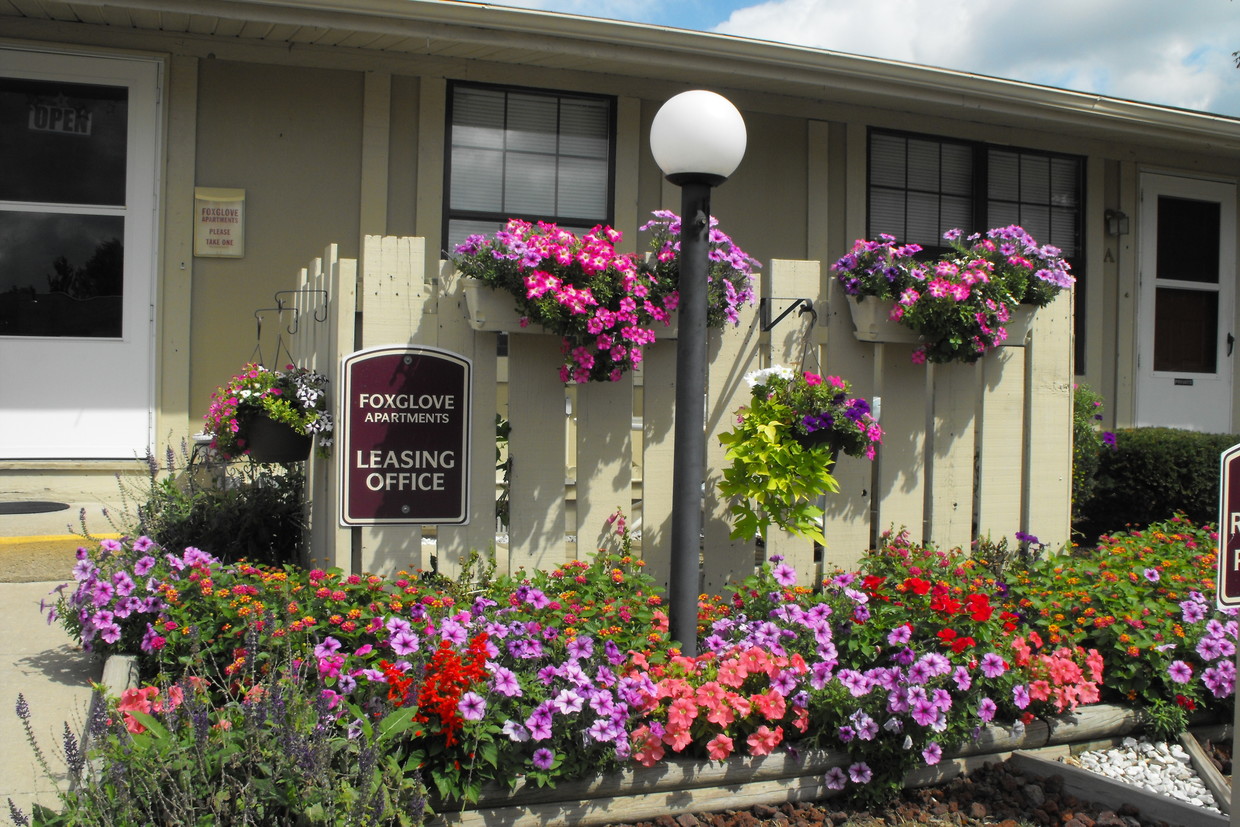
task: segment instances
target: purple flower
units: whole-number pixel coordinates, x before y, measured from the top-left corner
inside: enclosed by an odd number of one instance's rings
[[[926,764],[931,765],[937,764],[941,760],[942,754],[942,750],[940,746],[937,742],[930,742],[922,751],[922,755]]]
[[[1211,636],[1206,636],[1199,641],[1196,647],[1196,652],[1202,659],[1207,661],[1214,660],[1222,656],[1223,648],[1219,639]]]
[[[560,714],[567,715],[574,714],[581,711],[584,704],[584,698],[578,693],[570,689],[563,689],[552,702],[555,708]]]
[[[1183,622],[1191,624],[1196,623],[1202,620],[1206,615],[1206,607],[1201,603],[1191,599],[1183,601],[1180,605]]]
[[[467,633],[465,628],[457,621],[450,619],[445,619],[442,623],[440,629],[441,638],[459,646],[463,645],[467,639]]]
[[[824,782],[828,789],[835,790],[842,790],[845,786],[847,782],[847,777],[843,769],[837,767],[833,767],[827,771],[824,777]]]
[[[906,644],[911,638],[912,630],[908,624],[902,624],[891,631],[887,637],[887,643],[893,646]]]
[[[1146,568],[1143,573],[1146,580],[1152,583],[1158,583],[1160,580],[1160,572],[1155,568]]]
[[[540,748],[534,752],[532,759],[533,765],[540,770],[547,770],[551,768],[554,762],[555,756],[553,752],[546,748]]]
[[[137,576],[144,577],[154,568],[156,561],[154,557],[147,555],[139,559],[134,565],[134,572]],[[135,543],[135,551],[137,547]]]
[[[872,777],[872,769],[864,762],[858,762],[851,765],[848,770],[849,777],[854,783],[861,784],[868,783]]]
[[[1229,661],[1221,661],[1215,665],[1204,670],[1202,674],[1202,681],[1210,690],[1215,697],[1224,698],[1233,694],[1235,682],[1235,664]]]
[[[781,563],[773,570],[772,574],[777,583],[782,586],[788,588],[796,586],[797,576],[795,569],[786,563]]]
[[[1029,694],[1028,689],[1024,684],[1013,686],[1012,693],[1014,702],[1018,709],[1025,709],[1029,704],[1031,699]]]
[[[978,708],[978,715],[981,720],[985,722],[989,722],[993,720],[997,710],[997,706],[993,700],[988,697],[984,697],[979,703]]]
[[[851,725],[845,724],[839,727],[837,731],[837,738],[843,743],[851,742],[856,736],[856,731]]]
[[[463,720],[476,721],[480,720],[484,717],[486,709],[486,700],[476,693],[472,692],[467,692],[462,695],[458,705],[458,712]]]
[[[972,678],[965,666],[957,666],[953,674],[953,679],[956,684],[958,689],[963,692],[967,691],[971,688]]]
[[[1181,660],[1176,660],[1171,663],[1167,670],[1168,674],[1174,682],[1181,684],[1185,684],[1191,681],[1192,677],[1192,669],[1190,665]]]
[[[502,666],[495,665],[492,670],[492,680],[491,685],[493,690],[508,697],[521,697],[522,691],[514,672]]]
[[[569,641],[566,648],[568,656],[573,660],[588,659],[593,655],[593,641],[591,637],[587,636],[579,636]]]
[[[996,678],[1002,675],[1006,672],[1006,666],[1002,657],[995,653],[991,652],[984,655],[981,661],[980,668],[983,675],[987,678]]]
[[[334,638],[329,636],[320,643],[315,646],[314,651],[316,658],[321,659],[329,657],[341,649],[341,643]]]
[[[419,649],[420,643],[419,638],[414,634],[408,631],[401,631],[391,637],[390,643],[394,651],[397,655],[406,655],[411,654]]]

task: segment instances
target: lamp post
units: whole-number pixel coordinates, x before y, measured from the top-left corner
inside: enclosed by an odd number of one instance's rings
[[[710,190],[727,179],[738,166],[745,151],[747,134],[742,116],[728,100],[713,92],[698,90],[677,94],[662,106],[651,123],[650,144],[653,156],[669,181],[682,188],[679,269],[679,336],[677,345],[672,508],[669,622],[671,637],[680,642],[684,655],[695,656],[697,647],[697,608],[700,572],[699,557],[702,526],[702,491],[705,467],[706,328],[710,201]]]

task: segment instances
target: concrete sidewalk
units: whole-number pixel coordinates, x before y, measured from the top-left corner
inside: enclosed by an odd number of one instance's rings
[[[0,617],[4,618],[0,645],[0,742],[6,746],[0,753],[0,819],[7,823],[9,798],[29,816],[34,800],[53,808],[57,806],[56,788],[67,789],[62,745],[65,722],[80,737],[91,697],[91,682],[101,679],[102,664],[91,655],[80,650],[58,624],[49,625],[39,605],[61,581],[0,584]],[[31,729],[46,760],[57,777],[49,780],[37,760],[15,710],[20,693],[29,705]]]
[[[39,601],[54,602],[53,588],[71,580],[76,548],[83,544],[80,516],[84,508],[88,527],[95,536],[116,536],[107,521],[100,502],[64,497],[69,509],[31,514],[0,514],[0,734],[0,815],[0,823],[9,824],[8,798],[28,816],[35,801],[53,808],[57,806],[56,788],[67,789],[62,743],[65,722],[80,737],[91,697],[91,683],[101,678],[102,662],[82,651],[57,622],[49,625]],[[55,778],[48,778],[35,756],[16,711],[19,695],[25,697],[29,710],[31,728]]]

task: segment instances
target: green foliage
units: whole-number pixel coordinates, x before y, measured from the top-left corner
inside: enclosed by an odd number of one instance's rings
[[[1240,440],[1240,435],[1210,434],[1167,428],[1137,428],[1117,430],[1115,451],[1103,451],[1100,457],[1094,496],[1084,507],[1078,529],[1088,542],[1105,533],[1164,521],[1179,512],[1198,524],[1218,519],[1219,461],[1222,452]]]
[[[1072,514],[1074,524],[1081,521],[1085,508],[1093,497],[1097,484],[1097,474],[1104,447],[1111,448],[1115,442],[1115,435],[1101,430],[1098,423],[1102,420],[1102,397],[1085,384],[1074,385],[1073,402],[1073,460],[1072,483]]]
[[[125,496],[139,499],[135,524],[129,527],[128,534],[148,536],[165,548],[179,551],[194,545],[226,562],[245,560],[259,564],[280,565],[300,560],[305,530],[304,494],[306,478],[297,465],[275,466],[247,462],[192,468],[184,444],[179,459],[170,447],[162,469],[150,456],[146,491]]]
[[[61,793],[58,809],[35,808],[35,823],[50,825],[92,825],[123,827],[140,824],[229,825],[387,825],[404,827],[422,824],[426,795],[419,776],[390,745],[410,727],[414,709],[370,710],[334,705],[310,676],[294,669],[262,676],[251,671],[252,682],[243,694],[208,692],[206,679],[183,675],[176,681],[128,689],[120,697],[97,705],[88,723],[89,762],[85,745],[67,733],[65,747],[73,781],[70,791]],[[292,663],[285,652],[280,662]]]

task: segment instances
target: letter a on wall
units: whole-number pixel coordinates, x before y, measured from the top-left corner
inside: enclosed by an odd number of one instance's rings
[[[472,384],[472,362],[463,356],[436,348],[412,346],[384,346],[358,351],[343,358],[337,459],[341,496],[340,523],[345,526],[391,524],[466,524],[469,520],[469,485]]]

